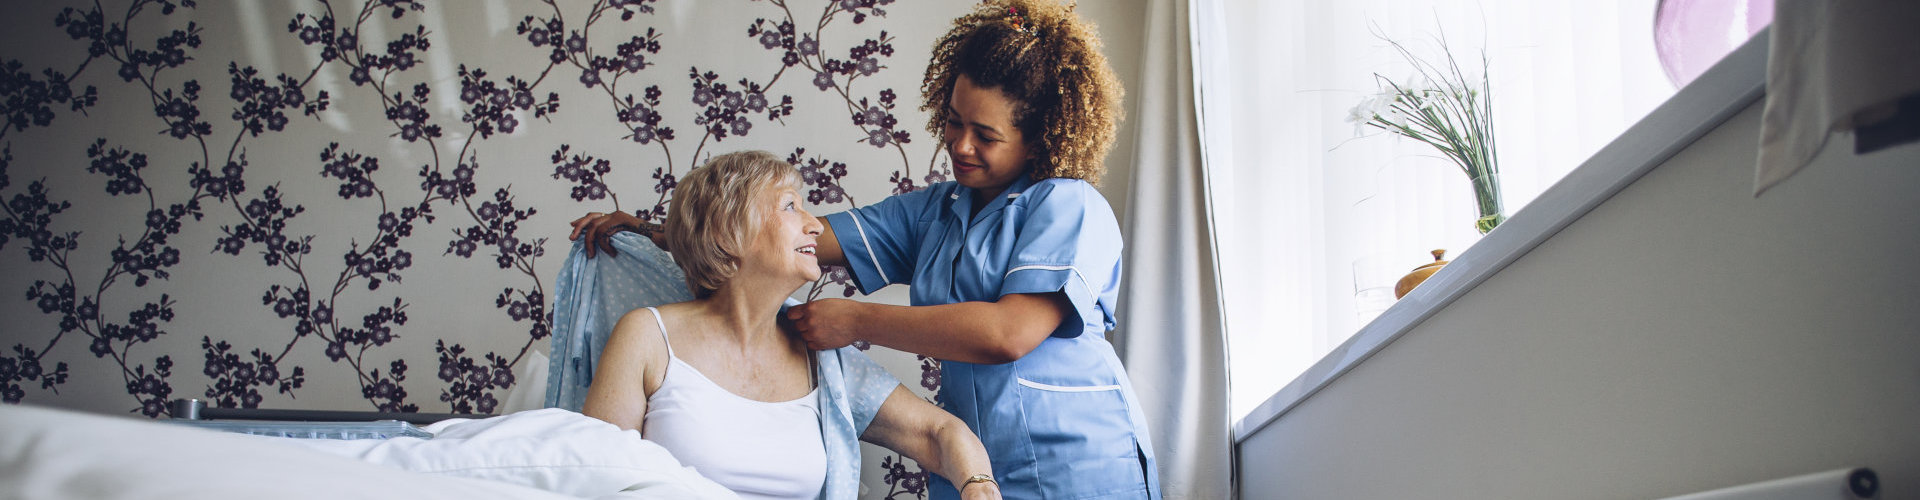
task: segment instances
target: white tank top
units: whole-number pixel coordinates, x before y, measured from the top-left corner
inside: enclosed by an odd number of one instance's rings
[[[693,367],[674,356],[668,341],[669,364],[660,384],[649,400],[642,430],[643,437],[669,450],[681,463],[747,499],[815,499],[821,492],[826,476],[826,454],[819,422],[818,387],[799,399],[782,402],[762,402],[739,396],[711,381]],[[658,310],[649,306],[666,341],[667,332]]]

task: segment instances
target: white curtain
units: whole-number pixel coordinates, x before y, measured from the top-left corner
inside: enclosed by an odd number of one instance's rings
[[[1135,386],[1151,427],[1164,499],[1220,499],[1231,494],[1231,468],[1224,337],[1218,290],[1218,275],[1201,157],[1191,54],[1188,0],[1149,0],[1141,79],[1128,98],[1140,104],[1136,115],[1128,118],[1138,127],[1136,164],[1131,167],[1124,229],[1128,243],[1118,328],[1112,338]]]
[[[1226,324],[1234,348],[1232,418],[1240,418],[1391,304],[1390,285],[1441,247],[1457,255],[1477,240],[1475,203],[1467,177],[1427,146],[1369,130],[1362,139],[1344,118],[1355,103],[1379,90],[1374,73],[1404,81],[1413,71],[1379,36],[1399,41],[1428,61],[1443,61],[1437,40],[1441,35],[1471,76],[1477,76],[1482,47],[1491,61],[1492,92],[1505,203],[1509,216],[1673,93],[1653,51],[1652,28],[1655,0],[1576,2],[1520,0],[1196,0],[1197,65],[1207,169],[1212,188]],[[1385,286],[1387,302],[1369,303],[1355,298],[1360,289]]]

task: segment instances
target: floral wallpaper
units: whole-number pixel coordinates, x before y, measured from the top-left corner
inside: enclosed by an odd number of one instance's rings
[[[566,223],[584,212],[619,209],[658,219],[680,176],[714,154],[743,149],[773,150],[801,168],[817,215],[841,210],[948,179],[947,161],[925,131],[918,90],[928,46],[969,3],[878,0],[656,0],[431,2],[415,0],[212,2],[189,0],[9,2],[0,60],[0,316],[0,396],[4,401],[160,417],[168,400],[193,397],[221,406],[499,414],[549,342],[548,292],[568,243]],[[925,472],[900,456],[869,446],[868,498],[924,498]],[[936,361],[882,349],[875,356],[925,397],[940,384]],[[854,295],[844,270],[833,270],[802,294]],[[904,292],[874,298],[904,304]]]

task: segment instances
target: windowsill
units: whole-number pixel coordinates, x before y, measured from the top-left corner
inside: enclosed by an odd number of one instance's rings
[[[1248,414],[1233,424],[1234,443],[1240,442],[1281,417],[1468,292],[1738,112],[1760,99],[1764,92],[1768,31],[1762,31],[1684,88],[1487,235]]]

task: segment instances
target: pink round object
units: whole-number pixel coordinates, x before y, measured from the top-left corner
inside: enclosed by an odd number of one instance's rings
[[[1683,87],[1771,22],[1773,17],[1773,2],[1769,0],[1659,0],[1654,25],[1654,37],[1659,60],[1670,81],[1678,87]]]

